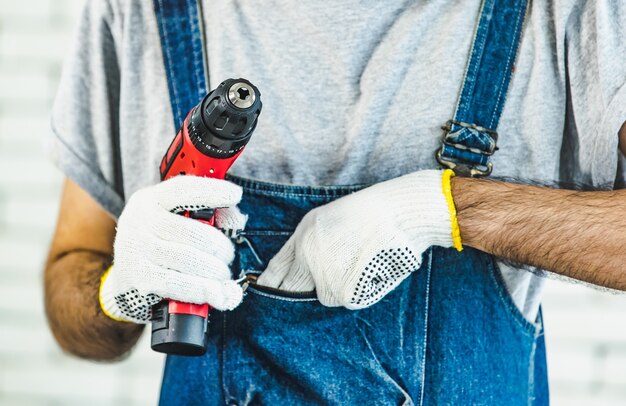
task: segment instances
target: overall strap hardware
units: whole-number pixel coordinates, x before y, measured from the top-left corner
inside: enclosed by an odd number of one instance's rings
[[[449,120],[445,126],[442,126],[443,134],[442,139],[443,147],[437,151],[436,157],[439,163],[455,171],[458,175],[471,177],[488,176],[492,171],[493,164],[488,159],[498,149],[497,145],[498,132],[477,125]],[[467,165],[467,161],[473,162],[473,165]],[[456,130],[456,128],[462,129],[462,131]]]
[[[153,0],[153,4],[159,31],[164,64],[173,116],[175,130],[180,127],[189,111],[205,96],[209,89],[208,76],[208,67],[203,43],[202,16],[200,0]]]
[[[443,166],[454,170],[459,175],[475,177],[491,175],[493,168],[490,158],[497,149],[498,134],[496,130],[500,119],[509,86],[520,41],[524,19],[527,11],[528,0],[483,0],[482,6],[462,89],[453,119],[443,126],[442,146],[436,151],[436,159]]]

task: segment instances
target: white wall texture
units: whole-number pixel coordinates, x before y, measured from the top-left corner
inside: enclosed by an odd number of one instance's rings
[[[57,84],[61,66],[82,0],[0,0],[0,405],[148,405],[157,403],[163,357],[150,351],[146,334],[130,358],[118,364],[99,364],[80,360],[63,354],[52,339],[45,322],[42,300],[42,267],[56,217],[62,175],[47,161],[42,151],[42,135],[48,131],[48,113]],[[552,400],[554,405],[626,405],[626,297],[600,293],[585,287],[550,281],[544,303]]]

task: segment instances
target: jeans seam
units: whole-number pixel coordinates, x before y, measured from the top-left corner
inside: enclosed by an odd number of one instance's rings
[[[392,378],[382,365],[365,334],[362,330],[358,324],[357,320],[361,320],[355,313],[354,322],[355,326],[359,332],[367,347],[372,356],[373,359],[376,364],[389,380],[397,390],[401,392],[405,398],[402,404],[405,405],[415,405],[409,394],[407,390],[400,385],[396,380]]]
[[[171,67],[171,54],[170,50],[171,48],[168,43],[168,39],[169,37],[167,28],[167,24],[165,24],[162,18],[158,20],[160,25],[164,33],[165,49],[167,56],[166,67],[168,72],[174,71]],[[176,106],[176,112],[173,112],[174,116],[175,114],[182,115],[181,110],[178,102],[179,98],[177,91],[178,86],[174,82],[171,87],[173,91],[174,95],[173,99]],[[163,4],[163,0],[158,0],[161,9],[165,9]],[[176,75],[172,75],[171,80],[173,82],[176,80]]]
[[[529,365],[528,378],[529,382],[528,397],[528,404],[532,405],[536,404],[535,391],[535,376],[536,362],[535,364],[536,357],[537,345],[539,338],[544,335],[543,324],[543,320],[542,313],[540,308],[537,318],[536,327],[535,339],[534,339],[530,356]]]
[[[243,232],[242,231],[241,235],[250,236],[282,236],[289,235],[293,234],[293,231],[286,231],[288,230],[283,231],[263,230],[247,230]]]
[[[230,393],[227,387],[226,380],[226,367],[225,369],[226,361],[226,330],[227,316],[224,312],[222,319],[222,331],[221,354],[222,359],[221,362],[221,379],[224,404],[227,405],[229,401],[234,400]]]
[[[426,367],[428,336],[429,312],[430,306],[429,306],[431,282],[432,262],[434,257],[432,247],[429,251],[425,296],[424,323],[423,354],[421,364],[420,400],[419,405],[423,405],[424,401],[425,391]]]
[[[195,83],[197,87],[198,94],[201,95],[206,92],[207,89],[202,87],[202,83],[204,82],[204,66],[202,65],[201,69],[198,69],[198,46],[192,46],[197,44],[195,42],[191,47],[192,63],[193,71],[195,78]],[[199,19],[198,10],[196,6],[195,8],[197,20],[193,18],[192,9],[195,7],[186,6],[186,10],[188,19],[192,32],[196,29],[199,30]],[[201,55],[200,61],[204,62]]]
[[[504,83],[507,79],[511,80],[510,74],[504,74],[502,79],[499,92],[497,96],[496,106],[491,118],[489,127],[492,128],[496,120],[497,112],[500,108],[501,105],[504,105],[506,98],[506,94],[504,91]],[[505,72],[510,72],[510,67],[517,55],[521,46],[521,35],[519,41],[512,41],[511,46],[509,47],[506,65]],[[514,38],[518,36],[518,32],[524,27],[520,27],[524,21],[526,21],[525,17],[528,11],[528,6],[526,3],[525,12],[523,13],[518,13],[516,24],[514,29],[515,33]],[[515,5],[518,7],[521,5],[517,4]]]
[[[230,175],[228,175],[226,179],[241,186],[245,192],[252,194],[273,196],[296,197],[325,198],[340,197],[359,190],[369,186],[365,184],[361,185],[348,185],[344,186],[340,185],[318,186],[304,186],[284,184],[279,184],[253,180]]]
[[[534,373],[535,355],[537,344],[537,339],[536,336],[533,342],[529,356],[528,369],[528,389],[527,396],[528,402],[527,400],[529,406],[534,403],[533,392],[534,394]]]
[[[326,193],[322,192],[318,193],[302,193],[288,192],[276,191],[264,190],[250,189],[244,187],[244,192],[248,194],[262,195],[278,197],[306,197],[314,199],[326,199],[332,197],[340,197],[346,195],[351,192],[339,193]]]

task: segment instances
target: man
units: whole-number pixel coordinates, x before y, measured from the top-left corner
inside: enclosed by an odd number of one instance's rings
[[[204,357],[168,357],[161,395],[163,404],[383,403],[543,404],[548,403],[539,301],[542,278],[516,264],[524,264],[613,289],[626,290],[626,253],[622,248],[626,215],[626,193],[607,190],[623,186],[626,145],[626,46],[621,42],[626,21],[624,6],[603,1],[501,2],[470,0],[462,2],[280,2],[263,7],[239,2],[206,2],[199,11],[208,59],[208,77],[214,82],[229,77],[246,77],[263,91],[264,111],[252,141],[232,170],[229,182],[181,176],[158,185],[158,162],[173,136],[180,94],[172,84],[171,53],[192,49],[169,42],[164,4],[114,0],[87,4],[54,108],[51,152],[67,176],[57,228],[46,269],[46,306],[52,330],[63,349],[90,359],[116,359],[131,350],[150,314],[150,306],[163,298],[213,305],[208,352]],[[171,213],[181,207],[218,207],[216,225],[240,236],[232,241],[215,229]],[[603,191],[574,191],[518,184],[527,182],[575,183]],[[458,176],[438,170],[440,161],[460,173],[517,179],[518,183]],[[246,275],[249,283],[245,296],[236,278]],[[448,122],[443,148],[440,127]],[[178,29],[195,24],[191,16]]]

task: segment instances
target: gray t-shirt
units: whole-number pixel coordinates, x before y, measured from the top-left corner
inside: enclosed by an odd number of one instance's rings
[[[252,141],[230,172],[239,176],[280,183],[315,185],[374,183],[417,170],[438,167],[433,153],[440,144],[441,126],[452,117],[461,87],[481,0],[307,1],[276,0],[264,3],[226,0],[203,2],[211,85],[230,77],[245,77],[257,85],[263,94],[264,110]],[[516,66],[499,129],[499,151],[494,155],[494,175],[548,183],[557,181],[574,182],[605,188],[620,186],[624,166],[618,150],[618,131],[626,117],[626,3],[619,0],[546,0],[531,2]],[[126,198],[139,188],[159,182],[158,163],[175,133],[155,16],[150,2],[139,0],[90,0],[86,5],[65,68],[52,115],[52,132],[47,145],[55,163],[114,216],[119,216]],[[499,263],[509,291],[522,313],[532,321],[537,314],[541,279],[530,272]]]

